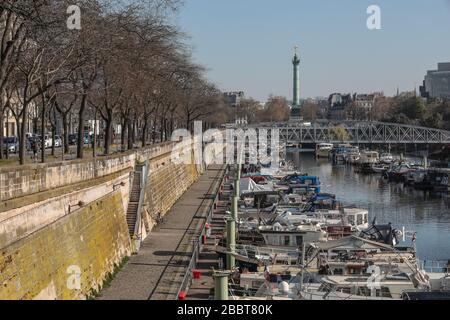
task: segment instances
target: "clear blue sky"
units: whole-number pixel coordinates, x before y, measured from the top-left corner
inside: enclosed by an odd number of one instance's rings
[[[436,68],[438,62],[450,61],[450,0],[232,0],[186,0],[178,18],[181,29],[190,35],[195,60],[208,68],[208,77],[223,90],[244,90],[248,96],[265,101],[269,94],[282,95],[292,98],[292,69],[291,61],[294,45],[298,44],[301,48],[302,61],[301,70],[301,98],[327,95],[333,92],[350,92],[383,91],[389,95],[394,94],[398,84],[401,91],[412,90],[415,84],[419,86],[427,70]],[[366,26],[367,7],[372,4],[380,5],[382,12],[382,30],[369,31]]]

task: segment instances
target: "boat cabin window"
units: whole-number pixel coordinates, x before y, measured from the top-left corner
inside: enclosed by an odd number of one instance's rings
[[[272,283],[278,283],[278,276],[275,274],[270,274],[269,277],[269,282]]]
[[[338,287],[336,291],[339,292],[347,294],[351,294],[352,292],[351,293],[351,288],[347,287]]]
[[[358,290],[358,295],[361,296],[365,296],[370,297],[371,295],[371,290],[367,287],[359,287]]]
[[[376,289],[376,295],[377,297],[392,298],[392,296],[390,292],[390,289],[387,287],[381,287],[381,290]]]
[[[300,247],[301,246],[303,245],[303,237],[301,236],[296,236],[296,245]]]
[[[355,225],[355,216],[351,215],[348,215],[348,220],[349,224],[354,225]]]
[[[362,214],[358,214],[357,217],[357,225],[362,225],[363,223],[363,216]]]
[[[261,281],[252,281],[252,288],[259,288],[265,284],[265,282]]]
[[[290,236],[284,236],[284,244],[285,246],[289,246],[290,244]]]
[[[336,268],[335,270],[334,268],[333,274],[336,275],[344,275],[344,270],[341,268]]]

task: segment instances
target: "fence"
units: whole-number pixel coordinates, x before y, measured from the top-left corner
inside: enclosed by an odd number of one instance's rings
[[[202,242],[203,238],[206,234],[206,225],[211,223],[215,208],[214,204],[218,203],[220,199],[220,194],[221,193],[217,192],[213,203],[209,209],[208,212],[205,223],[202,227],[202,233],[193,240],[194,244],[193,251],[186,273],[184,277],[177,293],[177,297],[180,297],[181,293],[186,293],[189,289],[192,284],[193,278],[193,272],[197,265],[202,248]],[[219,191],[224,183],[225,177],[228,173],[229,168],[227,167],[224,174],[221,178],[219,185]]]

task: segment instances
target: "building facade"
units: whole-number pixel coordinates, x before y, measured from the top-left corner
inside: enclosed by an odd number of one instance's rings
[[[353,95],[349,94],[334,93],[329,96],[328,103],[329,103],[328,118],[331,120],[345,120],[346,118],[346,108],[352,104],[353,100],[352,101],[352,96]]]
[[[432,70],[428,71],[420,90],[422,97],[426,98],[437,99],[450,99],[450,62],[445,63],[438,63],[438,70]]]
[[[365,94],[354,94],[353,99],[356,106],[356,107],[365,109],[369,111],[374,107],[377,99],[384,96],[384,94],[380,92],[375,92],[377,93]]]
[[[225,92],[224,95],[227,100],[227,101],[231,107],[238,107],[241,103],[241,102],[245,97],[245,95],[243,91],[237,91],[233,92]]]

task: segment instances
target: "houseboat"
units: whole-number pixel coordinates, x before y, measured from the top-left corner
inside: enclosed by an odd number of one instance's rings
[[[321,143],[316,146],[316,156],[319,158],[329,158],[332,150],[333,150],[333,144],[325,143]]]
[[[360,147],[352,146],[348,148],[347,149],[345,155],[345,162],[349,164],[357,164],[360,159],[361,155],[359,148]]]
[[[388,164],[392,164],[395,160],[393,156],[389,153],[382,153],[380,157],[380,163],[390,165]]]
[[[265,245],[273,247],[296,248],[302,247],[305,244],[317,242],[327,241],[327,233],[323,230],[319,224],[304,224],[297,226],[283,226],[279,223],[276,223],[270,226],[259,226],[258,231],[264,239]]]
[[[364,151],[362,152],[361,153],[358,162],[359,165],[371,164],[375,164],[379,162],[379,153],[375,151]]]

